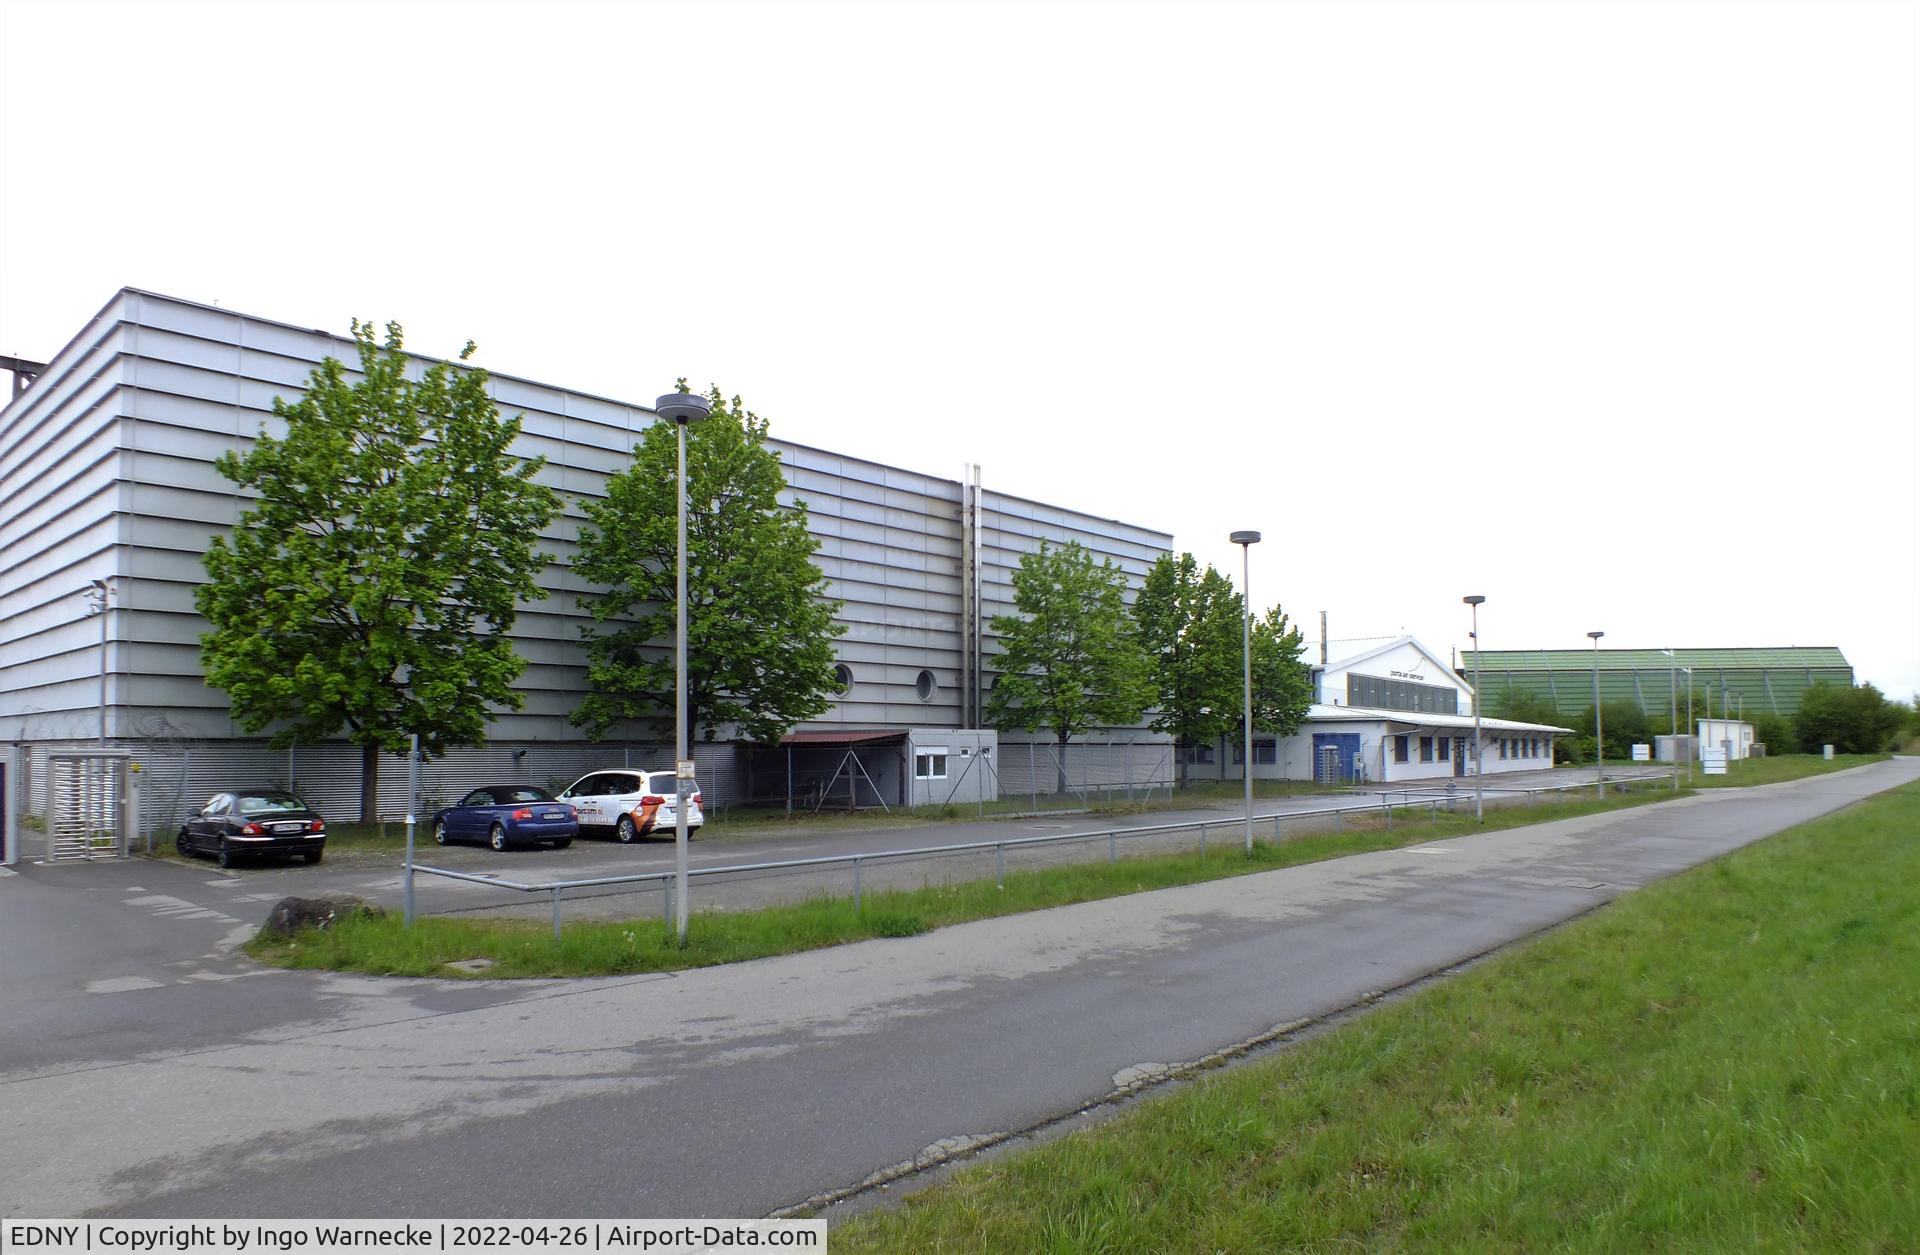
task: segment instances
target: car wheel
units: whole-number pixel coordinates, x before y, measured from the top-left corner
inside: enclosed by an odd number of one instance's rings
[[[445,821],[436,821],[433,830],[433,839],[437,845],[444,846],[449,843],[449,837]]]
[[[302,852],[302,857],[306,863],[310,865],[317,864],[321,861],[323,855],[323,851],[318,850]]]
[[[572,843],[572,838],[560,838],[555,840],[551,843],[553,849],[562,850],[569,848]]]
[[[226,838],[222,837],[218,842],[217,851],[217,865],[223,869],[231,869],[235,864],[235,856]]]
[[[619,819],[616,826],[616,837],[619,842],[625,844],[632,844],[637,840],[639,833],[633,819],[628,815],[622,815]]]
[[[503,826],[496,822],[490,829],[489,838],[489,845],[496,851],[506,851],[509,847],[507,835]]]
[[[194,853],[190,843],[187,831],[183,827],[176,836],[176,851],[183,858],[192,858]]]

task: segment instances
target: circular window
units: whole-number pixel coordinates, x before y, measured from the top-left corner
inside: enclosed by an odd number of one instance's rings
[[[916,693],[922,702],[931,702],[937,687],[936,678],[930,670],[923,669],[918,674],[915,684]]]
[[[850,691],[853,683],[853,674],[850,668],[845,663],[837,664],[834,669],[835,687],[837,692],[844,695]]]

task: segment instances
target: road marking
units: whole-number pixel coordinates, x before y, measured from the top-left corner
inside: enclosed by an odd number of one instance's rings
[[[1429,854],[1446,855],[1457,852],[1450,848],[1426,846],[1422,847],[1407,847],[1405,852],[1419,854]]]
[[[90,994],[102,994],[123,992],[162,987],[162,982],[139,976],[127,976],[90,981],[84,987],[84,991]]]
[[[123,904],[132,907],[145,909],[153,916],[195,920],[211,920],[236,925],[242,921],[222,912],[179,898],[162,894],[155,894],[142,897],[125,899]]]

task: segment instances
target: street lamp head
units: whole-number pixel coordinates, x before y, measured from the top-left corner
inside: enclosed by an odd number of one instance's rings
[[[710,412],[710,402],[707,398],[698,394],[677,392],[660,396],[656,399],[654,410],[660,417],[683,425],[707,417]]]
[[[1602,631],[1590,631],[1586,633],[1591,639],[1596,641],[1606,634]]]
[[[1467,595],[1462,598],[1463,603],[1472,606],[1477,606],[1484,603],[1487,599],[1482,595]]]
[[[1262,538],[1262,533],[1256,530],[1244,530],[1231,533],[1230,542],[1245,546],[1260,542]]]

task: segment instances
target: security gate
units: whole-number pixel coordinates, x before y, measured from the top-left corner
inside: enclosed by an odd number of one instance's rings
[[[60,753],[47,756],[47,857],[49,861],[87,860],[121,856],[127,851],[123,835],[127,806],[127,757],[126,753]]]

